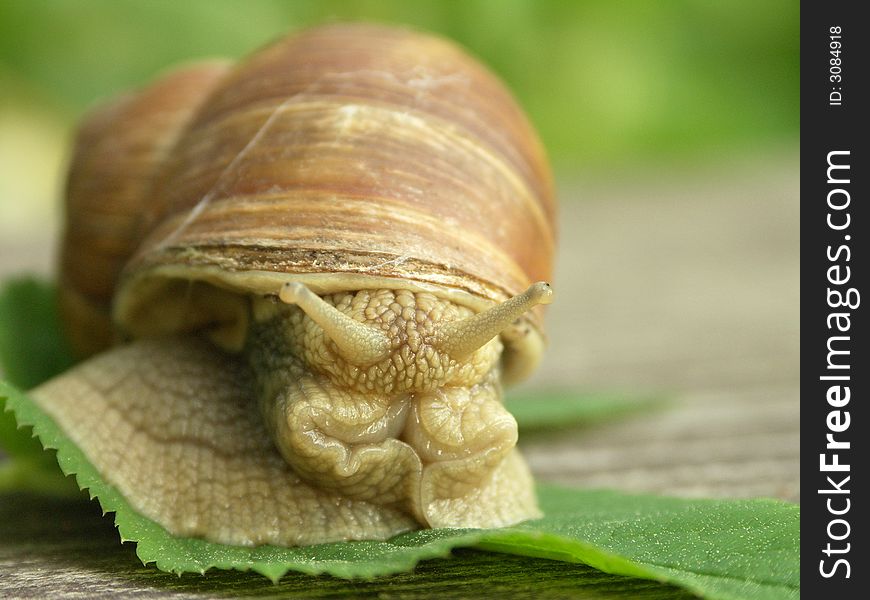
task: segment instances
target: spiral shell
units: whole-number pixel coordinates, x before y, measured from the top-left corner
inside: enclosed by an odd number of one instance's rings
[[[478,310],[518,293],[534,281],[550,279],[554,239],[555,208],[551,179],[542,147],[524,115],[500,81],[451,42],[409,31],[376,26],[336,25],[309,31],[274,43],[214,81],[216,70],[183,72],[145,92],[135,104],[147,104],[167,86],[187,76],[208,82],[188,81],[190,121],[169,153],[161,143],[162,162],[152,152],[135,170],[153,172],[152,181],[129,192],[130,200],[138,193],[135,236],[118,236],[138,249],[126,265],[117,292],[114,316],[124,330],[138,337],[200,327],[203,311],[238,331],[241,312],[226,304],[218,316],[178,295],[178,282],[201,281],[236,292],[272,293],[290,276],[308,284],[318,293],[383,286],[435,292]],[[99,167],[114,172],[99,178],[83,169],[70,186],[70,229],[90,218],[80,198],[104,205],[79,191],[76,180],[110,179],[126,169],[126,164]],[[540,340],[526,341],[527,366],[515,369],[524,373],[536,364]],[[115,282],[91,275],[70,283],[110,289]],[[540,311],[529,315],[534,339],[541,336]],[[177,137],[176,128],[165,128],[162,139]],[[202,303],[215,304],[206,293]],[[142,129],[161,129],[148,122]]]
[[[60,310],[73,346],[81,355],[89,355],[109,346],[112,341],[111,304],[119,274],[135,250],[141,222],[142,202],[150,188],[155,168],[164,161],[177,138],[203,100],[230,68],[227,61],[212,61],[173,71],[138,93],[124,95],[93,112],[78,131],[67,187],[64,237],[61,248],[60,273]]]

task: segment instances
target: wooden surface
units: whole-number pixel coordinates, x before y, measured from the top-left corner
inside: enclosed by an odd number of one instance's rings
[[[571,188],[562,195],[576,192],[583,202],[570,204],[563,199],[562,243],[556,288],[558,296],[550,314],[551,348],[533,384],[664,392],[673,398],[672,409],[585,431],[526,442],[525,451],[538,478],[562,483],[693,496],[753,497],[766,496],[795,501],[799,499],[799,205],[798,157],[728,164],[696,172],[635,175],[628,182]]]
[[[682,171],[621,172],[602,182],[563,182],[560,259],[555,284],[557,298],[549,314],[551,345],[541,371],[528,386],[667,393],[673,399],[669,408],[601,426],[520,440],[538,479],[576,485],[695,496],[771,497],[799,500],[799,193],[797,153],[776,156]],[[99,518],[95,507],[20,496],[0,496],[0,596],[77,598],[121,594],[143,598],[160,597],[267,596],[295,592],[307,597],[331,595],[338,583],[328,578],[289,577],[278,589],[256,576],[220,572],[179,578],[140,566],[130,546],[119,546],[109,520]],[[631,584],[589,574],[585,567],[483,555],[465,550],[456,562],[430,561],[415,572],[356,587],[357,596],[408,597],[437,592],[459,598],[479,596],[487,561],[515,561],[517,569],[527,571],[525,589],[515,582],[487,583],[488,596],[503,592],[531,596],[611,598],[677,597],[681,594],[653,583]],[[18,271],[19,264],[50,273],[51,245],[44,235],[1,236],[0,275]]]

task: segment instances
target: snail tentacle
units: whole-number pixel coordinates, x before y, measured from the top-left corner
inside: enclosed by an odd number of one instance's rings
[[[297,305],[310,318],[321,327],[337,346],[343,358],[354,364],[365,365],[371,364],[383,359],[389,354],[391,343],[387,335],[377,328],[364,324],[343,313],[309,290],[303,283],[289,282],[282,286],[278,296],[282,302]]]
[[[514,321],[536,305],[552,303],[553,291],[547,282],[537,282],[521,293],[487,310],[466,319],[445,324],[439,331],[435,345],[456,360],[463,360],[510,326]]]

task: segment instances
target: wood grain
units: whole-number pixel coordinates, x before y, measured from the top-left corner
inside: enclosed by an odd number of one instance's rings
[[[675,173],[645,174],[619,184],[581,184],[570,187],[584,203],[563,203],[560,256],[555,281],[556,299],[548,315],[549,351],[530,386],[659,391],[673,400],[672,409],[597,428],[520,442],[538,478],[571,484],[693,496],[774,497],[794,501],[799,499],[799,186],[796,160],[784,157],[778,162],[729,164],[678,177]]]

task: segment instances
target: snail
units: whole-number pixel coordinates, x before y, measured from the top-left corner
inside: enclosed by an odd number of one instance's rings
[[[552,180],[541,143],[502,82],[454,44],[429,34],[371,24],[333,24],[287,36],[236,64],[216,61],[187,65],[90,113],[79,131],[68,180],[66,225],[62,248],[59,301],[69,340],[85,361],[34,390],[33,398],[135,510],[174,534],[236,545],[300,545],[345,540],[383,540],[403,531],[431,527],[497,527],[539,516],[532,477],[516,446],[518,425],[502,404],[502,386],[525,379],[538,364],[544,343],[541,305],[549,303],[555,210]]]

